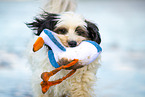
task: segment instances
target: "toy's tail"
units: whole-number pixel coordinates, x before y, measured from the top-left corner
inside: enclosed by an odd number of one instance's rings
[[[42,3],[45,3],[43,5],[44,11],[54,13],[60,13],[68,11],[75,11],[76,7],[76,1],[74,0],[44,0],[46,1]]]

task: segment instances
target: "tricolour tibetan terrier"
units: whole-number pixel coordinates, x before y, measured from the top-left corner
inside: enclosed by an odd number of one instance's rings
[[[47,53],[49,49],[49,47],[45,46],[40,50],[37,52],[33,52],[31,48],[33,44],[31,44],[29,54],[29,59],[33,73],[32,80],[32,85],[34,93],[34,97],[96,97],[95,93],[94,92],[94,88],[96,80],[96,74],[99,64],[100,66],[99,59],[101,58],[97,58],[95,61],[88,65],[80,68],[78,66],[74,69],[79,68],[74,75],[57,85],[50,88],[48,92],[45,94],[42,93],[40,83],[41,81],[40,74],[46,71],[50,71],[54,69],[54,67],[50,64]],[[33,33],[37,36],[35,37],[39,36],[43,29],[49,29],[55,32],[60,40],[64,46],[69,47],[75,47],[79,45],[83,40],[91,40],[97,42],[99,45],[101,42],[101,40],[98,27],[93,23],[88,21],[83,17],[80,15],[73,12],[51,13],[45,11],[39,16],[41,17],[36,17],[32,23],[27,23],[27,26],[33,30],[37,32]],[[63,70],[58,73],[58,74],[53,76],[50,80],[55,80],[62,77],[67,74],[70,70]],[[71,6],[71,0],[58,0],[58,2],[66,2],[68,1],[69,2],[65,4],[68,6]],[[54,0],[50,0],[50,6],[53,1]],[[66,11],[67,9],[69,7],[66,7]]]

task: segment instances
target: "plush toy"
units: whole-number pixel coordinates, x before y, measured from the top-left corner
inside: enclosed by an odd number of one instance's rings
[[[48,52],[48,56],[50,60],[50,63],[56,68],[60,67],[59,64],[56,63],[63,58],[70,60],[76,59],[80,60],[78,62],[82,65],[87,65],[94,61],[98,56],[101,52],[102,50],[101,48],[96,42],[88,40],[84,41],[83,41],[77,46],[72,48],[68,47],[68,48],[62,45],[60,41],[56,36],[54,32],[50,31],[51,30],[44,29],[40,35],[40,36],[36,42],[35,43],[33,47],[33,50],[34,52],[40,49],[43,45],[44,44],[48,45],[52,50],[49,50]]]
[[[55,85],[59,83],[68,77],[72,75],[75,71],[76,70],[73,70],[67,75],[61,79],[54,81],[48,81],[49,78],[57,72],[61,70],[61,69],[65,69],[70,67],[76,64],[77,63],[81,64],[83,66],[87,65],[94,61],[98,56],[101,53],[102,49],[96,42],[89,40],[83,41],[77,46],[72,48],[68,47],[65,47],[56,36],[56,33],[47,29],[44,29],[41,33],[37,40],[36,41],[33,46],[33,51],[35,52],[42,48],[44,44],[50,47],[51,48],[48,52],[48,57],[52,66],[56,68],[56,69],[50,72],[46,72],[41,75],[41,77],[43,80],[41,83],[42,88],[42,92],[44,93],[48,90],[51,85]],[[59,59],[60,60],[64,58],[72,61],[71,63],[64,66],[65,65],[60,66],[58,63]]]

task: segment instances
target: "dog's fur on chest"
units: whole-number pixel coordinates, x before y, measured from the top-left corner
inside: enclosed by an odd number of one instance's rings
[[[47,93],[46,94],[42,94],[40,84],[41,80],[40,76],[42,72],[49,71],[53,70],[54,68],[50,63],[48,57],[47,52],[48,54],[49,47],[45,46],[40,50],[34,53],[32,50],[32,46],[35,40],[35,37],[31,42],[29,48],[29,56],[28,58],[31,64],[32,72],[33,72],[32,81],[32,85],[34,93],[34,97],[85,97],[97,97],[94,93],[94,88],[96,81],[96,73],[99,65],[100,65],[99,61],[100,57],[99,57],[93,62],[87,66],[81,68],[77,70],[75,74],[58,85],[51,87]],[[35,17],[34,21],[30,23],[27,23],[28,27],[29,27],[35,31],[34,33],[37,38],[43,30],[44,29],[49,29],[57,33],[58,38],[60,39],[64,46],[69,47],[73,47],[77,46],[84,40],[91,40],[96,42],[100,45],[101,41],[99,30],[97,26],[93,23],[87,20],[82,16],[73,12],[68,12],[56,13],[51,13],[44,11],[45,12],[41,13],[39,17]],[[51,78],[50,80],[55,80],[65,75],[70,71],[68,70],[62,70]],[[58,2],[67,2],[66,5],[70,4],[69,7],[66,7],[66,10],[71,11],[71,8],[69,9],[72,3],[71,0],[58,0]],[[55,0],[50,0],[49,4],[53,5]],[[64,64],[63,61],[62,64]]]

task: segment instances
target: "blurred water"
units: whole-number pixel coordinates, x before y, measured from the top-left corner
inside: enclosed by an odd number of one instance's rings
[[[89,20],[96,23],[99,27],[102,38],[102,43],[101,45],[103,49],[102,58],[102,65],[99,70],[97,75],[98,79],[97,85],[98,83],[97,91],[98,97],[144,97],[145,95],[145,42],[144,44],[145,38],[145,0],[136,0],[138,1],[132,0],[123,1],[117,0],[108,0],[110,1],[104,0],[103,1],[97,0],[86,0],[84,1],[78,1],[78,6],[77,13],[81,13],[84,16]],[[31,21],[36,14],[40,11],[40,2],[36,1],[18,1],[12,2],[0,1],[0,34],[1,32],[0,39],[0,97],[32,97],[32,93],[30,84],[30,80],[29,80],[31,73],[27,67],[26,59],[23,55],[25,51],[27,43],[32,36],[31,31],[26,27],[24,23]]]
[[[0,34],[1,32],[0,39],[0,97],[32,97],[32,93],[30,83],[30,79],[29,79],[31,74],[30,70],[28,68],[28,63],[26,62],[26,58],[24,57],[27,43],[32,36],[32,34],[30,30],[26,27],[25,22],[31,21],[34,15],[35,16],[36,14],[38,10],[39,12],[39,4],[38,2],[28,1],[20,1],[22,2],[12,1],[14,2],[6,1],[4,2],[0,1]]]

